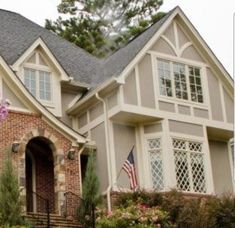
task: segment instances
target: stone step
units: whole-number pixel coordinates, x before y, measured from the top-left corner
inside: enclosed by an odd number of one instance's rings
[[[50,214],[50,227],[55,228],[73,228],[77,227],[78,228],[82,228],[82,227],[79,223],[79,222],[74,220],[65,218],[57,214]],[[33,223],[35,228],[46,228],[47,226],[47,214],[43,213],[29,213],[25,216],[26,218],[26,219],[32,223]]]

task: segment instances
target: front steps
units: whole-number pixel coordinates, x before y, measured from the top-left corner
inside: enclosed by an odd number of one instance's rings
[[[59,215],[55,214],[50,214],[50,227],[53,228],[82,228],[83,226],[81,225],[76,221],[69,219],[67,219]],[[33,225],[34,228],[47,228],[47,214],[45,213],[27,213],[28,214],[24,217]]]

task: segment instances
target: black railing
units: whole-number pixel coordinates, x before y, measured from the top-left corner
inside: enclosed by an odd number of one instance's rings
[[[69,218],[70,217],[77,220],[79,219],[78,210],[78,209],[82,202],[83,204],[84,202],[83,198],[82,198],[78,195],[70,191],[69,191],[65,193],[64,194],[65,198],[64,213],[65,217]],[[95,228],[95,207],[93,203],[91,206],[91,220],[92,228]]]
[[[47,219],[47,228],[50,228],[50,203],[49,199],[43,197],[39,194],[35,192],[31,191],[30,192],[27,198],[27,211],[30,212],[37,212],[46,213]],[[34,207],[36,207],[35,210],[37,211],[34,211]],[[37,215],[38,217],[39,219],[39,215]]]

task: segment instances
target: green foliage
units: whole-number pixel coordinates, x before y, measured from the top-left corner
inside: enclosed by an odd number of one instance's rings
[[[167,193],[162,193],[154,192],[150,193],[143,191],[132,193],[121,193],[116,202],[116,207],[123,207],[125,208],[132,204],[134,205],[143,203],[148,208],[157,207],[168,214],[168,220],[172,227],[181,228],[230,228],[235,227],[235,199],[234,195],[227,195],[219,197],[215,196],[206,197],[192,196],[188,196],[181,193],[175,190],[173,190]]]
[[[22,204],[20,198],[20,194],[18,182],[16,175],[15,175],[11,159],[10,153],[8,153],[5,159],[3,168],[0,177],[0,225],[5,226],[9,225],[9,226],[25,224],[21,215],[21,208]]]
[[[120,48],[136,36],[143,32],[147,28],[157,21],[165,15],[163,12],[157,13],[158,9],[162,4],[164,0],[87,0],[61,0],[61,2],[57,8],[59,13],[67,16],[65,20],[60,16],[56,21],[46,20],[45,27],[50,30],[81,47],[88,51],[90,53],[99,57],[103,57]]]
[[[99,212],[97,219],[96,218],[98,228],[120,228],[127,227],[125,228],[133,227],[137,228],[146,227],[152,228],[159,227],[166,227],[164,228],[170,227],[168,213],[164,211],[159,207],[149,207],[144,204],[135,204],[134,202],[130,201],[129,202],[128,206],[124,207],[115,208],[115,209],[112,214],[106,215],[104,211]]]
[[[90,152],[87,165],[85,177],[83,184],[82,200],[81,201],[80,206],[78,209],[78,216],[80,220],[85,226],[90,227],[92,222],[92,209],[95,209],[98,204],[99,202],[100,204],[101,198],[99,192],[99,183],[98,178],[95,172],[95,156],[93,151],[90,151]]]

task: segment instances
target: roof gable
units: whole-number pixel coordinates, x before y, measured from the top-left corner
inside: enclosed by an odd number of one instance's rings
[[[49,111],[45,108],[44,108],[40,102],[36,100],[26,88],[20,80],[7,64],[5,60],[0,56],[0,65],[4,70],[6,73],[4,74],[5,78],[3,79],[8,80],[8,84],[11,84],[11,87],[14,87],[14,90],[15,94],[19,94],[19,97],[24,100],[24,103],[27,103],[28,108],[30,106],[34,111],[42,114],[42,118],[51,125],[52,125],[63,134],[75,142],[80,143],[84,143],[86,142],[86,138],[69,127],[62,122],[58,119]]]

